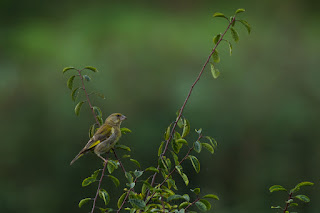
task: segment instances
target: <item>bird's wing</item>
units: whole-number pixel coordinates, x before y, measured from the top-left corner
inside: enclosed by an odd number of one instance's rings
[[[103,141],[107,139],[111,136],[112,132],[112,127],[108,126],[101,126],[97,131],[93,137],[91,138],[85,146],[80,152],[81,153],[87,152],[88,151],[95,147],[98,144]]]

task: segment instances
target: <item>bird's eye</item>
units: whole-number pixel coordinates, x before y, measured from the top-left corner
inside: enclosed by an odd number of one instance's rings
[[[118,117],[120,117],[119,113],[117,116]]]

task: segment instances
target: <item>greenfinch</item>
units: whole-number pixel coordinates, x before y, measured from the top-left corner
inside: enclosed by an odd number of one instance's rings
[[[96,155],[100,158],[107,164],[107,160],[102,157],[101,154],[108,153],[114,146],[117,142],[121,136],[121,132],[120,127],[122,121],[126,119],[126,116],[125,116],[120,113],[114,113],[112,114],[106,118],[105,123],[101,126],[99,128],[94,135],[88,142],[85,146],[73,160],[71,161],[70,165],[71,165],[78,159],[83,155],[88,152],[93,150]]]

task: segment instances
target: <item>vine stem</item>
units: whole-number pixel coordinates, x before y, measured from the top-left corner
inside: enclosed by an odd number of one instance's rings
[[[104,175],[107,163],[106,161],[104,164],[104,165],[101,176],[99,182],[96,194],[94,199],[92,208],[91,213],[93,213],[95,208],[97,197],[98,197],[101,185]],[[108,159],[107,160],[108,162]]]
[[[163,157],[165,154],[168,148],[168,144],[169,144],[172,138],[175,131],[175,129],[179,120],[181,117],[187,103],[190,97],[194,87],[200,79],[203,73],[205,68],[209,62],[210,59],[212,55],[215,51],[217,47],[223,39],[224,36],[231,26],[235,21],[235,15],[232,20],[229,23],[229,24],[223,34],[221,34],[220,38],[209,55],[201,70],[193,84],[192,84],[187,96],[181,108],[178,116],[175,121],[171,131],[170,134],[169,138],[166,141],[165,147],[160,157]],[[151,184],[152,187],[154,183],[157,173],[154,173]],[[159,169],[160,168],[158,164],[157,169]],[[148,194],[149,196],[149,192],[148,190]]]
[[[289,201],[288,203],[287,201],[284,211],[283,209],[283,213],[285,213],[288,209],[289,205]],[[291,193],[293,192],[289,193],[289,196],[288,201],[291,199],[292,199],[292,197],[293,193]]]
[[[77,70],[78,73],[81,80],[82,88],[85,93],[86,97],[88,103],[94,118],[98,126],[100,127],[100,124],[95,113],[90,100],[89,97],[89,96],[85,87],[84,81],[83,77],[81,73],[82,70]],[[99,192],[104,175],[107,165],[107,163],[104,163],[104,165],[97,189],[95,198],[94,199],[92,208],[91,213],[93,213],[95,208],[97,198],[99,194]],[[126,173],[125,169],[122,163],[118,157],[115,151],[116,150],[113,150],[114,154],[120,165],[124,173]]]

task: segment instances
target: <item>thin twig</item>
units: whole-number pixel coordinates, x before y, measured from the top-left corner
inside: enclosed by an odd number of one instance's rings
[[[129,188],[131,189],[127,192],[126,196],[123,201],[120,207],[117,211],[117,213],[119,213],[126,201],[126,200],[128,197],[130,193],[134,188],[133,186],[132,188]],[[136,183],[138,178],[136,177],[134,181],[135,185]]]
[[[91,213],[93,213],[95,208],[97,197],[98,199],[99,192],[101,185],[104,175],[107,163],[106,161],[104,164],[104,165],[101,176],[99,182],[95,197],[94,199],[92,208]],[[107,159],[106,159],[107,161],[109,160]]]
[[[113,148],[114,155],[118,161],[120,165],[120,166],[122,169],[125,175],[126,171],[122,163],[119,159],[114,149]]]
[[[200,198],[198,198],[196,199],[185,208],[185,211],[190,207],[200,200]]]
[[[289,204],[290,202],[286,202],[286,205],[284,211],[283,209],[283,213],[284,213],[288,210]],[[292,197],[293,193],[291,193],[293,192],[289,193],[289,196],[288,201],[291,199],[292,199]]]
[[[168,148],[168,144],[169,144],[173,136],[178,122],[181,117],[187,103],[189,99],[194,87],[200,79],[203,73],[205,68],[209,62],[210,59],[212,55],[215,51],[217,47],[222,40],[224,36],[231,26],[235,20],[235,16],[229,23],[229,24],[223,34],[221,34],[220,38],[209,55],[200,72],[198,76],[192,85],[186,98],[181,108],[178,116],[175,121],[173,126],[169,137],[166,141],[166,144],[164,149],[161,155],[161,157],[164,156]],[[157,173],[155,172],[152,179],[151,186],[153,186]],[[158,164],[157,170],[158,169],[160,168]],[[148,194],[149,196],[149,192],[148,190]]]

